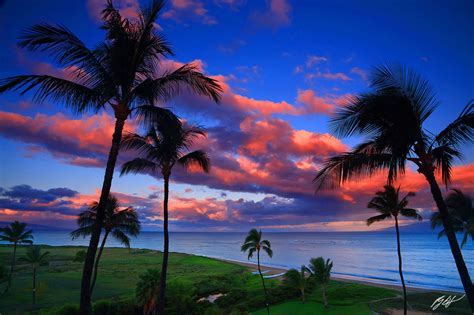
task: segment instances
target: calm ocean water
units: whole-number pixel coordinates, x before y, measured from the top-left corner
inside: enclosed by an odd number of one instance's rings
[[[386,232],[380,233],[319,233],[265,233],[265,238],[271,241],[274,254],[273,258],[263,257],[262,264],[270,266],[288,268],[293,267],[298,268],[303,264],[307,264],[310,258],[320,256],[332,259],[334,263],[333,275],[344,278],[399,285],[398,265],[395,234]],[[404,274],[408,286],[415,287],[458,291],[462,291],[462,286],[446,239],[438,240],[435,233],[407,233],[401,235],[402,254],[404,261]],[[240,246],[246,233],[189,233],[171,233],[170,240],[170,247],[171,251],[239,261],[247,261],[246,255],[240,252]],[[88,239],[83,239],[72,241],[66,231],[34,231],[35,243],[51,245],[88,245]],[[158,232],[142,232],[138,238],[132,240],[132,247],[162,250],[162,235]],[[469,242],[463,249],[463,254],[469,269],[474,273],[474,246]],[[111,239],[107,246],[121,246]]]

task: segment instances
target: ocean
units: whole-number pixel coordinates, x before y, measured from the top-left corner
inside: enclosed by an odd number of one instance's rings
[[[303,264],[308,264],[310,258],[320,256],[331,259],[334,263],[332,274],[336,277],[395,285],[400,285],[396,249],[396,233],[382,232],[316,232],[304,233],[264,233],[264,238],[271,242],[274,255],[271,259],[264,255],[261,259],[262,265],[285,268],[298,268]],[[419,233],[407,232],[401,234],[401,240],[404,275],[407,286],[421,288],[456,291],[463,291],[461,283],[446,238],[438,240],[436,233]],[[246,233],[211,233],[182,232],[170,234],[170,251],[179,252],[238,261],[247,261],[247,256],[239,250]],[[60,245],[88,245],[88,239],[71,240],[67,231],[34,231],[35,244]],[[131,241],[131,247],[161,250],[163,238],[161,232],[142,232],[139,237]],[[474,246],[469,241],[462,250],[468,268],[474,275]],[[117,247],[121,245],[111,238],[106,246]],[[257,262],[252,258],[249,262]]]

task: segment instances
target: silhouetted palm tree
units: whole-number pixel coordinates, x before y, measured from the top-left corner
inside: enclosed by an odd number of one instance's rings
[[[11,225],[1,229],[0,230],[3,233],[0,236],[0,241],[3,241],[13,243],[13,255],[7,285],[4,292],[7,293],[11,285],[15,262],[16,256],[17,244],[33,244],[33,239],[32,230],[26,230],[27,223],[21,223],[17,220],[10,224]]]
[[[139,157],[125,163],[122,167],[121,175],[132,173],[144,173],[159,177],[161,175],[164,181],[163,219],[164,239],[163,260],[162,265],[160,294],[158,304],[159,310],[159,314],[163,314],[165,302],[166,281],[169,251],[168,211],[169,189],[169,182],[173,167],[178,164],[186,168],[192,165],[205,172],[209,171],[210,164],[208,156],[204,151],[200,150],[189,152],[188,151],[197,137],[205,135],[204,131],[195,127],[189,127],[178,125],[172,125],[172,121],[167,123],[157,124],[150,128],[147,134],[143,136],[136,134],[128,134],[123,137],[121,147],[125,150],[133,150]]]
[[[92,294],[96,282],[98,270],[99,262],[108,237],[110,235],[128,248],[130,248],[130,240],[129,235],[136,237],[140,231],[140,223],[137,212],[131,207],[121,209],[120,203],[116,197],[110,194],[108,200],[105,211],[105,217],[102,226],[104,231],[104,235],[95,261],[94,272],[90,290]],[[73,240],[80,237],[85,237],[91,235],[97,216],[98,202],[93,202],[89,207],[89,209],[80,213],[77,222],[79,228],[70,233]]]
[[[271,248],[271,243],[267,240],[262,240],[262,232],[255,229],[251,229],[247,235],[241,248],[241,252],[248,252],[248,259],[252,258],[254,253],[257,252],[257,265],[259,274],[261,279],[266,301],[267,314],[269,314],[269,305],[267,292],[263,276],[260,265],[260,251],[262,250],[267,253],[270,258],[273,256],[273,252]]]
[[[306,266],[302,265],[299,271],[295,269],[291,269],[287,271],[284,275],[284,279],[283,280],[285,284],[291,287],[300,291],[302,302],[305,303],[306,301],[305,294],[305,290],[307,287],[309,281],[309,277],[306,277],[305,274],[308,269]]]
[[[155,22],[164,5],[164,0],[150,0],[149,5],[139,10],[137,20],[132,20],[122,17],[119,11],[113,5],[112,0],[108,0],[105,8],[102,12],[103,28],[105,32],[105,40],[93,49],[89,48],[67,28],[61,25],[41,24],[35,25],[23,33],[19,46],[34,51],[40,50],[47,53],[58,62],[59,66],[66,67],[71,74],[69,78],[60,78],[49,75],[21,75],[7,78],[0,81],[0,93],[10,90],[23,94],[35,88],[34,100],[40,102],[47,99],[64,104],[80,114],[88,110],[96,112],[108,105],[112,108],[116,119],[114,131],[99,202],[97,223],[93,229],[84,266],[81,288],[81,300],[80,307],[82,315],[91,313],[90,294],[90,285],[93,267],[99,241],[106,203],[109,194],[125,121],[133,114],[141,114],[144,120],[159,116],[168,116],[168,111],[163,109],[145,110],[156,102],[162,104],[187,89],[201,95],[207,96],[214,101],[219,101],[221,88],[217,81],[203,75],[195,66],[187,64],[173,71],[160,69],[159,59],[172,55],[172,50],[163,36],[156,31]]]
[[[325,262],[322,256],[317,258],[313,258],[311,259],[307,269],[311,273],[311,277],[316,283],[316,284],[320,286],[323,298],[325,308],[329,307],[328,306],[327,291],[327,287],[329,283],[330,279],[331,269],[332,271],[333,264],[329,258]]]
[[[423,175],[429,184],[434,199],[437,205],[456,265],[472,310],[474,311],[474,289],[452,226],[449,221],[447,208],[435,176],[435,172],[440,173],[443,182],[447,185],[450,181],[453,160],[461,156],[459,145],[474,142],[474,104],[472,100],[463,110],[460,115],[443,130],[436,135],[424,129],[423,124],[435,109],[438,103],[427,82],[413,71],[401,66],[380,66],[372,73],[371,84],[372,91],[352,98],[346,106],[338,110],[330,124],[333,133],[340,137],[359,135],[369,137],[353,150],[331,158],[324,163],[314,180],[316,190],[323,188],[335,188],[348,181],[375,174],[382,170],[388,170],[388,180],[389,184],[404,174],[407,161],[413,162],[418,168],[418,172]]]
[[[143,306],[143,315],[153,315],[158,314],[157,310],[158,308],[157,306],[159,297],[160,289],[160,271],[156,269],[148,269],[145,273],[141,275],[136,288],[136,295],[138,303]]]
[[[402,261],[400,241],[399,221],[398,220],[399,216],[414,218],[421,222],[422,218],[415,209],[407,208],[408,202],[408,197],[416,196],[411,191],[400,200],[400,187],[397,189],[390,185],[384,186],[384,191],[380,191],[376,192],[376,196],[371,199],[366,207],[377,210],[380,214],[367,219],[367,225],[371,225],[372,223],[394,218],[397,240],[397,249],[399,264],[399,273],[403,288],[404,302],[404,314],[407,315],[407,305],[406,288],[402,270]]]
[[[446,197],[445,201],[449,214],[449,219],[456,233],[463,233],[463,237],[461,247],[465,245],[469,236],[474,240],[474,208],[472,202],[472,198],[458,189],[453,189],[453,192]],[[442,226],[442,221],[438,212],[432,215],[431,222],[433,229],[438,226]],[[438,239],[447,234],[444,229],[439,232]]]
[[[36,272],[38,267],[46,263],[46,258],[49,254],[49,252],[47,252],[41,253],[41,247],[39,246],[32,246],[27,249],[26,256],[19,259],[31,265],[33,269],[33,273],[32,294],[32,301],[33,306],[35,306],[36,298]]]

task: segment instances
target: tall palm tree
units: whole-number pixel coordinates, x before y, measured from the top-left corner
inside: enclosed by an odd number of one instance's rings
[[[271,243],[267,240],[262,240],[262,232],[255,229],[251,229],[247,235],[241,248],[241,252],[248,252],[248,259],[252,258],[254,253],[257,252],[257,264],[258,270],[262,283],[264,291],[266,303],[267,314],[269,314],[269,305],[267,292],[263,276],[260,265],[260,251],[262,250],[267,253],[270,258],[273,256],[273,252],[271,248]]]
[[[459,233],[463,233],[463,238],[461,244],[461,248],[466,244],[469,236],[474,240],[474,208],[472,202],[472,198],[458,189],[453,189],[453,192],[446,197],[445,201],[449,214],[449,218],[455,232]],[[434,213],[431,218],[432,229],[442,225],[442,221],[440,218],[439,213]],[[438,239],[447,234],[444,229],[439,232]]]
[[[126,134],[123,138],[121,146],[123,150],[132,150],[136,153],[138,157],[123,164],[121,172],[121,175],[132,173],[146,173],[157,177],[162,176],[164,183],[163,218],[164,244],[161,277],[161,283],[158,302],[159,314],[163,314],[165,302],[166,280],[168,264],[169,248],[169,237],[168,224],[169,216],[168,211],[169,189],[169,182],[173,167],[178,164],[186,168],[190,166],[195,166],[206,173],[209,171],[210,163],[208,156],[204,151],[198,150],[190,152],[188,151],[197,137],[205,135],[204,131],[196,127],[181,126],[176,124],[173,126],[172,122],[152,125],[146,134],[142,136],[137,134]]]
[[[110,194],[108,198],[108,202],[106,206],[104,222],[102,224],[104,234],[95,262],[94,271],[91,286],[91,295],[96,284],[99,262],[108,237],[110,235],[128,248],[130,248],[130,236],[136,237],[140,231],[140,223],[137,212],[132,207],[122,208],[118,200],[114,195]],[[87,236],[91,235],[97,216],[98,202],[92,202],[88,209],[79,214],[77,221],[79,228],[70,233],[73,240],[82,236],[84,238]]]
[[[145,273],[141,275],[137,284],[136,291],[137,302],[143,305],[143,315],[153,315],[157,314],[157,306],[159,297],[160,289],[160,284],[161,274],[159,270],[155,269],[148,269]]]
[[[331,269],[332,271],[333,264],[329,258],[325,261],[323,257],[319,257],[317,258],[313,258],[311,259],[307,269],[311,273],[311,277],[316,283],[316,284],[320,286],[323,298],[325,308],[329,307],[328,306],[327,291],[327,287],[329,283],[330,279]]]
[[[0,241],[3,241],[13,243],[13,255],[7,285],[4,292],[7,293],[11,285],[15,262],[16,256],[17,244],[33,244],[33,239],[32,230],[26,230],[27,223],[21,223],[18,221],[14,221],[10,226],[0,229],[1,234],[0,237]]]
[[[18,91],[22,94],[35,89],[34,100],[41,103],[47,99],[64,104],[77,113],[83,113],[89,110],[96,112],[110,105],[116,119],[99,202],[96,224],[93,229],[84,265],[81,287],[80,309],[82,314],[91,314],[91,301],[90,287],[92,272],[99,241],[107,200],[109,194],[125,121],[134,114],[146,120],[155,117],[168,116],[169,111],[151,106],[155,103],[162,104],[187,89],[195,93],[209,97],[213,101],[218,102],[222,90],[217,81],[203,75],[194,65],[186,64],[173,71],[160,69],[160,58],[173,55],[172,49],[163,36],[158,33],[155,23],[164,5],[164,0],[150,0],[149,5],[140,9],[135,20],[130,20],[122,16],[114,6],[112,0],[108,0],[105,8],[102,12],[102,28],[105,32],[105,40],[93,49],[88,48],[82,41],[67,28],[61,25],[43,24],[34,25],[23,33],[19,46],[34,51],[42,51],[48,53],[62,67],[66,67],[71,74],[70,78],[61,78],[49,75],[20,75],[0,80],[0,93],[7,91]]]
[[[307,287],[309,279],[310,281],[309,277],[306,277],[305,274],[308,269],[305,265],[302,265],[299,271],[295,269],[291,269],[287,271],[284,275],[284,283],[289,286],[300,291],[302,302],[303,303],[307,302],[306,301],[305,294],[305,290]]]
[[[39,246],[32,246],[27,249],[26,256],[19,259],[31,265],[33,269],[32,295],[32,302],[33,306],[35,306],[36,300],[36,272],[38,267],[46,263],[46,259],[49,254],[49,252],[47,252],[41,253],[41,247]]]
[[[455,158],[461,158],[460,145],[474,142],[474,101],[470,102],[462,111],[460,115],[444,129],[436,135],[426,130],[422,125],[435,109],[438,103],[428,83],[413,71],[401,66],[379,66],[373,71],[371,79],[371,91],[352,98],[347,105],[338,110],[331,120],[330,127],[335,135],[341,137],[357,135],[368,137],[365,141],[357,146],[353,150],[328,159],[319,171],[314,180],[316,191],[322,188],[335,188],[350,180],[373,175],[382,170],[389,170],[387,179],[389,184],[404,174],[407,161],[414,163],[429,185],[440,215],[461,280],[472,310],[474,311],[474,288],[452,226],[449,221],[449,214],[439,186],[435,177],[436,172],[441,174],[442,181],[448,186],[451,179],[452,164]]]
[[[397,240],[397,249],[399,265],[399,273],[403,288],[404,304],[404,314],[407,315],[407,305],[406,288],[402,268],[402,261],[400,241],[399,221],[398,220],[399,216],[418,219],[420,222],[422,218],[415,209],[407,208],[408,202],[408,197],[412,197],[416,194],[410,192],[402,198],[400,200],[400,187],[397,189],[390,185],[384,186],[384,191],[378,191],[374,197],[369,201],[367,208],[376,209],[380,214],[367,219],[367,225],[393,218],[394,217]]]

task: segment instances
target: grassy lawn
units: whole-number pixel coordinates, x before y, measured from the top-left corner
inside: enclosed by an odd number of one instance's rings
[[[106,298],[134,296],[136,283],[140,274],[147,269],[161,267],[161,253],[149,250],[128,250],[116,248],[106,248],[104,252],[101,261],[97,283],[94,292],[94,301]],[[37,298],[37,305],[41,307],[51,307],[69,303],[77,303],[79,298],[82,263],[72,262],[77,251],[84,249],[80,247],[58,247],[42,246],[42,250],[50,252],[50,261],[49,266],[40,267],[37,276],[38,285]],[[169,278],[185,278],[205,292],[207,283],[232,275],[245,273],[246,268],[241,266],[203,257],[172,253],[169,262]],[[12,286],[7,294],[0,295],[0,313],[5,314],[19,312],[28,308],[31,302],[32,269],[18,260]],[[11,258],[12,246],[0,246],[0,261],[5,263],[7,268]],[[17,257],[23,256],[25,252],[25,246],[20,246],[17,252]],[[216,289],[211,286],[208,290]]]
[[[368,306],[360,303],[355,305],[345,306],[332,306],[326,309],[324,308],[323,304],[313,301],[309,301],[304,304],[299,301],[292,301],[272,306],[271,307],[271,315],[285,315],[289,314],[296,315],[315,315],[313,314],[343,315],[347,314],[348,315],[371,315],[373,314]],[[266,315],[267,313],[266,309],[262,309],[251,313],[253,315]]]
[[[169,272],[169,283],[178,279],[190,283],[195,290],[195,299],[216,293],[226,293],[227,295],[217,300],[214,306],[210,305],[212,312],[204,314],[249,314],[266,314],[266,310],[262,308],[264,297],[259,277],[251,275],[245,267],[208,258],[176,253],[172,253],[170,257]],[[271,313],[296,315],[311,314],[367,314],[402,307],[399,291],[349,282],[331,281],[328,287],[329,308],[324,310],[320,289],[314,289],[307,296],[307,303],[303,304],[297,299],[298,293],[281,286],[279,279],[265,279],[272,300]],[[106,300],[116,301],[123,299],[134,300],[136,284],[140,274],[151,268],[160,268],[162,254],[156,251],[135,249],[129,251],[122,248],[107,248],[102,256],[98,279],[94,292],[93,301]],[[40,267],[37,274],[37,306],[41,308],[41,314],[49,314],[50,310],[69,303],[77,304],[79,297],[79,290],[83,263],[73,262],[76,253],[85,247],[58,247],[42,246],[42,250],[50,252],[49,265]],[[12,314],[19,314],[31,308],[31,293],[32,271],[30,267],[18,260],[12,286],[7,294],[0,295],[0,311],[1,315]],[[428,311],[431,303],[442,294],[434,292],[410,292],[408,300],[412,310]],[[469,314],[466,298],[441,311],[448,314]],[[11,260],[12,246],[0,245],[0,260],[7,268]],[[26,248],[22,246],[18,248],[17,257],[24,256]]]

